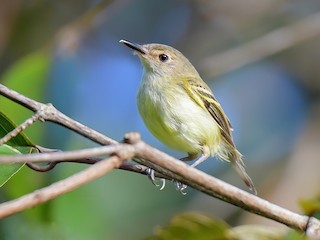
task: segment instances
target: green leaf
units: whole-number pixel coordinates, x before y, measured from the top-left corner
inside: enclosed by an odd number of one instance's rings
[[[315,215],[320,213],[320,196],[319,196],[314,199],[301,199],[299,202],[299,204],[305,214],[310,216]]]
[[[283,229],[275,227],[258,225],[244,225],[242,226],[235,227],[231,229],[230,230],[230,235],[234,237],[235,239],[240,240],[254,239],[261,240],[282,240],[285,233]]]
[[[24,133],[20,132],[16,137],[12,138],[5,144],[0,146],[0,155],[26,154],[32,153],[37,151],[34,145]],[[0,167],[0,188],[21,169],[26,163],[16,163],[14,164],[1,164]],[[1,138],[16,128],[16,124],[11,121],[6,115],[0,112],[0,138]]]
[[[305,236],[306,235],[300,232],[298,232],[294,230],[289,230],[283,238],[280,239],[283,240],[308,240],[309,238]]]
[[[24,163],[16,163],[12,164],[4,164],[0,166],[0,188],[24,166]],[[11,155],[22,154],[18,150],[6,144],[0,146],[0,156],[3,155]]]
[[[197,213],[184,213],[173,217],[173,218],[167,226],[158,228],[155,234],[145,239],[146,240],[181,240],[179,239],[188,240],[241,240],[306,240],[307,238],[303,234],[293,230],[286,231],[283,229],[275,227],[258,225],[246,225],[229,228],[227,224],[222,221]]]
[[[159,228],[154,236],[146,238],[148,240],[172,240],[176,239],[193,240],[195,239],[200,240],[228,240],[234,239],[229,235],[228,230],[228,226],[223,222],[198,213],[186,213],[175,216],[172,220],[166,227]]]
[[[16,124],[7,117],[4,113],[0,112],[0,138],[1,138],[16,128]],[[11,146],[34,146],[26,135],[22,132],[20,132],[17,136],[9,140],[6,144],[7,144]]]
[[[8,68],[0,78],[0,82],[6,86],[20,93],[38,101],[43,102],[45,94],[45,88],[47,81],[48,70],[50,65],[51,59],[50,50],[46,49],[42,49],[27,55],[23,57],[17,61]],[[30,117],[30,110],[27,109],[4,97],[0,95],[0,109],[17,122],[21,123],[26,119]],[[29,133],[29,129],[25,130],[32,139],[38,142],[42,140],[41,138],[43,133],[44,125],[39,125],[33,131]]]

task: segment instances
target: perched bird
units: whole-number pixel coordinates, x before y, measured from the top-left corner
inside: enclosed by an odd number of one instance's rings
[[[257,192],[251,179],[245,171],[241,153],[237,150],[232,137],[232,127],[221,106],[216,99],[207,84],[203,81],[194,67],[182,53],[175,49],[169,46],[161,44],[147,44],[141,45],[125,40],[121,40],[120,42],[133,49],[140,59],[143,66],[143,74],[137,97],[138,106],[139,112],[147,127],[155,137],[171,148],[180,151],[189,153],[187,157],[181,159],[182,161],[197,160],[190,166],[194,167],[207,159],[211,156],[215,156],[223,160],[230,162],[253,193],[256,194]],[[182,192],[186,186],[176,181],[176,188]]]

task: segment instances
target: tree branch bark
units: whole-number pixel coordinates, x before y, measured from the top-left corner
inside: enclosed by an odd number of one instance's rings
[[[82,171],[71,176],[63,180],[54,183],[49,186],[35,191],[29,194],[27,194],[17,199],[5,202],[0,204],[0,219],[16,213],[48,201],[73,190],[102,176],[116,168],[118,168],[125,159],[118,156],[113,156],[108,159],[99,162]]]
[[[61,153],[57,152],[31,155],[23,155],[24,161],[62,161],[68,159],[79,158],[79,151],[82,157],[96,156],[102,154],[116,154],[108,160],[98,162],[87,169],[65,180],[55,183],[48,187],[39,190],[15,200],[0,204],[0,216],[4,217],[32,206],[42,203],[71,190],[102,175],[111,170],[119,167],[124,160],[132,158],[136,161],[154,169],[171,179],[177,180],[213,197],[217,198],[251,212],[257,214],[284,224],[295,229],[305,232],[316,239],[320,239],[320,221],[315,218],[297,214],[237,188],[192,167],[152,147],[140,140],[140,135],[136,133],[126,134],[124,143],[119,143],[69,118],[61,113],[52,106],[39,103],[9,89],[0,84],[0,94],[4,95],[36,112],[40,110],[43,112],[42,119],[55,122],[72,130],[90,139],[103,145],[108,144],[112,145],[90,149]],[[0,158],[0,162],[13,162],[22,161],[21,156],[6,156]],[[48,108],[42,106],[49,106]]]

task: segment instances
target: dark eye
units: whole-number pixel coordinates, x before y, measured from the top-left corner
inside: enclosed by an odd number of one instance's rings
[[[159,56],[159,60],[162,62],[166,62],[169,58],[166,54],[160,54]]]

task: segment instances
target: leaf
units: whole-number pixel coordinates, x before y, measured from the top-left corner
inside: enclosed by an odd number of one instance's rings
[[[0,155],[26,154],[32,153],[37,151],[34,145],[24,133],[20,132],[16,137],[12,138],[5,144],[0,146]],[[21,169],[26,163],[16,163],[14,164],[1,164],[0,167],[0,188]],[[1,138],[11,131],[16,128],[16,124],[11,121],[6,115],[0,112],[0,138]]]
[[[4,113],[0,112],[0,137],[2,137],[16,128],[16,124],[7,117]],[[6,144],[10,145],[11,146],[34,146],[26,135],[22,132],[20,132],[17,136],[9,140]]]
[[[193,239],[202,240],[223,240],[234,239],[229,235],[228,230],[228,226],[223,222],[198,213],[183,213],[185,214],[176,215],[170,222],[166,227],[159,228],[154,236],[146,238],[146,240],[170,240],[174,239],[195,240]]]
[[[283,240],[308,240],[309,238],[305,236],[305,234],[296,231],[291,229],[291,230],[288,231],[286,235],[282,238],[280,239]]]
[[[235,239],[240,240],[246,240],[250,239],[255,240],[255,239],[264,240],[282,240],[285,233],[286,232],[279,228],[269,226],[251,225],[244,225],[242,226],[235,227],[231,229],[230,230],[230,235],[234,237]]]
[[[283,229],[275,227],[258,225],[245,225],[232,228],[229,228],[227,224],[222,221],[197,213],[185,213],[174,216],[173,218],[167,226],[158,228],[155,234],[145,239],[146,240],[195,240],[193,239],[200,240],[306,240],[307,238],[303,234],[293,230],[286,231]]]
[[[320,211],[320,196],[319,196],[314,199],[301,199],[299,202],[299,204],[305,214],[310,216],[318,213],[319,215]]]
[[[24,166],[24,163],[15,163],[11,164],[4,164],[0,166],[0,188]],[[18,150],[6,144],[0,146],[0,156],[3,155],[11,155],[22,154]]]
[[[44,91],[47,80],[48,71],[51,60],[50,52],[46,49],[42,49],[27,55],[23,57],[10,66],[4,73],[0,78],[0,82],[6,86],[18,92],[38,101],[44,102],[45,91]],[[30,111],[10,100],[0,95],[0,107],[1,111],[5,113],[19,123],[30,117]],[[44,128],[41,124],[28,135],[40,143]],[[28,128],[26,131],[28,132]]]

